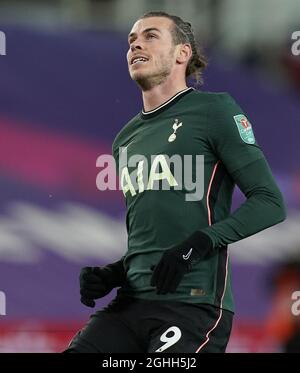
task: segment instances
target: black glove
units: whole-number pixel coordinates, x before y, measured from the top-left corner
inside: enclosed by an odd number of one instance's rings
[[[101,298],[108,294],[113,288],[118,287],[123,285],[126,279],[126,275],[125,270],[123,264],[123,260],[108,265],[104,267],[85,267],[81,269],[79,278],[80,282],[80,286],[81,302],[85,305],[89,307],[95,307],[95,299]]]
[[[164,252],[160,261],[155,267],[150,269],[154,269],[151,280],[151,286],[157,287],[157,294],[174,293],[176,290],[184,275],[192,269],[192,265],[198,262],[206,256],[213,248],[213,244],[209,236],[201,231],[197,231],[185,241],[180,244],[168,249]]]

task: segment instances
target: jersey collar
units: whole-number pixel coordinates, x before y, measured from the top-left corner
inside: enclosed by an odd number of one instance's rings
[[[189,87],[185,89],[181,91],[180,91],[168,100],[156,108],[152,110],[145,112],[143,108],[142,113],[141,111],[140,115],[142,119],[149,119],[159,114],[173,105],[177,102],[183,97],[190,92],[194,90],[194,88],[193,87]]]

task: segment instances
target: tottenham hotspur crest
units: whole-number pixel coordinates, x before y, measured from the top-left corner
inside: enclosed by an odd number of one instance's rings
[[[169,142],[173,142],[176,138],[176,133],[177,129],[183,125],[183,123],[182,122],[178,123],[180,121],[177,119],[175,119],[175,121],[172,127],[174,131],[169,137],[168,140]]]

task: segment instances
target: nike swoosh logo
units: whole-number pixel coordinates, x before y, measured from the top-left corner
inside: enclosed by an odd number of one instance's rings
[[[182,256],[184,260],[188,260],[192,252],[193,248],[192,247],[186,255],[182,255]]]

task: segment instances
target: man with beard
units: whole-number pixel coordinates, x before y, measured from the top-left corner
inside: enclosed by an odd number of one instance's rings
[[[263,154],[255,139],[251,124],[242,110],[227,93],[214,93],[202,92],[187,86],[186,78],[193,74],[199,82],[207,62],[197,48],[191,25],[180,18],[163,12],[150,12],[141,17],[133,26],[129,34],[127,59],[130,76],[138,85],[142,91],[143,108],[117,135],[113,144],[113,154],[120,173],[120,180],[127,207],[126,221],[128,236],[128,246],[126,254],[117,262],[103,267],[86,267],[81,270],[80,277],[81,302],[90,307],[95,307],[95,300],[106,295],[115,287],[119,287],[117,296],[107,307],[96,312],[85,327],[77,334],[69,345],[68,352],[175,352],[225,352],[231,331],[234,308],[231,284],[231,275],[228,249],[227,245],[245,238],[285,220],[285,209],[282,197]],[[174,154],[181,159],[190,154],[190,165],[183,161],[182,175],[188,167],[196,179],[196,193],[191,191],[175,171],[176,165],[169,161]],[[244,194],[247,200],[235,211],[230,213],[232,194],[236,184]],[[203,172],[199,179],[197,155],[203,156]],[[134,156],[137,160],[134,166],[125,160]],[[201,193],[197,191],[200,184],[204,187]]]

